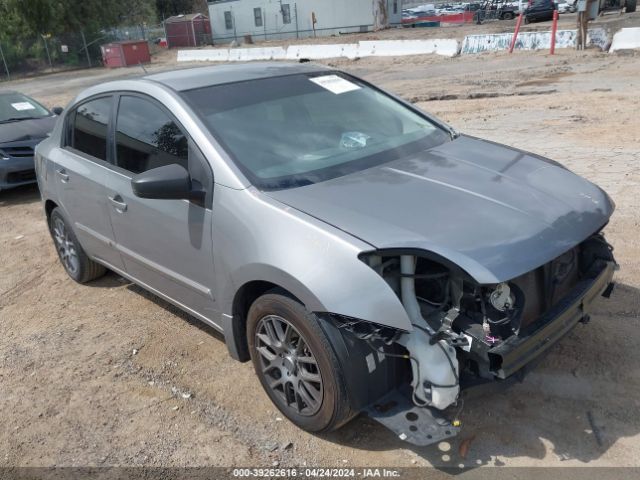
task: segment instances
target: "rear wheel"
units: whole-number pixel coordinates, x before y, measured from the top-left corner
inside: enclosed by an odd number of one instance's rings
[[[277,408],[298,427],[311,432],[317,432],[335,430],[355,415],[350,408],[345,381],[336,355],[316,316],[295,300],[279,292],[266,294],[255,301],[248,312],[247,331],[250,352],[255,371],[264,389]]]
[[[60,208],[56,207],[51,213],[49,220],[49,228],[60,260],[68,275],[74,280],[80,283],[85,283],[95,279],[103,275],[106,271],[105,267],[91,260],[86,254],[79,243],[74,233],[62,213]]]
[[[515,18],[515,16],[513,12],[505,12],[503,15],[503,19],[506,20],[511,20]]]

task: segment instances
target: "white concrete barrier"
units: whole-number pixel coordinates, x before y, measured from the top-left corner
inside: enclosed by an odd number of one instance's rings
[[[495,51],[508,50],[513,37],[513,33],[503,33],[501,34],[492,34],[470,35],[466,36],[463,42],[461,52],[463,54],[470,54],[488,51]],[[550,49],[551,41],[551,31],[545,31],[543,32],[522,32],[518,35],[515,46],[515,50],[539,50]],[[556,37],[556,48],[571,48],[576,46],[577,30],[558,30]],[[601,27],[589,30],[588,35],[587,44],[599,46],[601,49],[606,50],[608,43],[608,38],[606,32]]]
[[[640,28],[623,28],[613,36],[613,40],[609,51],[610,53],[621,50],[636,49],[640,48]]]
[[[434,54],[449,56],[457,56],[459,49],[459,44],[457,40],[451,39],[442,39],[438,40],[399,40],[377,41],[363,41],[356,44],[291,45],[286,50],[282,47],[268,47],[220,49],[180,50],[177,57],[178,61],[234,61],[277,60],[286,59],[291,60],[310,59],[348,58],[353,59],[358,57],[375,56],[400,56]]]
[[[309,59],[323,59],[344,57],[348,54],[353,56],[350,58],[355,58],[355,50],[356,44],[336,44],[316,45],[311,44],[307,45],[292,45],[288,47],[286,58],[290,60]]]
[[[239,48],[229,49],[229,61],[244,61],[267,60],[280,60],[286,58],[286,50],[281,47],[260,47],[256,48]]]
[[[180,62],[205,61],[229,61],[229,49],[205,49],[201,50],[178,50],[177,61]]]
[[[375,41],[359,41],[359,57],[374,56],[401,56],[414,55],[435,54],[447,56],[457,56],[459,45],[456,39],[434,39],[432,40],[397,40]]]

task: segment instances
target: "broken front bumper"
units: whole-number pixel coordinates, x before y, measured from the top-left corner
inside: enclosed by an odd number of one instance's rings
[[[517,336],[512,336],[499,345],[488,351],[490,370],[497,378],[504,379],[510,376],[541,355],[564,336],[579,322],[587,319],[593,303],[596,298],[605,293],[610,293],[613,275],[616,268],[615,261],[604,262],[604,267],[595,279],[586,279],[579,282],[568,295],[551,309],[537,321],[526,328]]]
[[[594,300],[601,295],[608,296],[613,285],[612,280],[616,265],[614,261],[602,261],[602,268],[596,277],[580,281],[563,299],[537,321],[530,325],[517,336],[511,337],[501,344],[488,350],[491,373],[498,379],[505,379],[518,371],[538,358],[563,337],[579,322],[587,319]],[[457,435],[460,430],[460,425],[456,418],[450,419],[442,412],[435,409],[416,407],[411,400],[411,393],[400,387],[366,408],[368,415],[390,429],[401,439],[418,446],[426,446]],[[510,384],[512,379],[491,384],[504,386]]]

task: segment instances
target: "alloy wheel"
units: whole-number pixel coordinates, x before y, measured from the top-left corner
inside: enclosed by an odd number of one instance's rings
[[[63,264],[68,272],[73,275],[77,273],[80,267],[80,262],[75,244],[71,238],[64,222],[60,217],[55,217],[53,223],[53,235],[57,251]]]
[[[268,387],[281,401],[286,408],[291,409],[296,413],[303,416],[311,416],[318,412],[322,404],[324,393],[323,381],[316,358],[311,351],[306,340],[294,326],[282,317],[274,315],[268,315],[259,320],[256,332],[256,349],[260,356],[260,365]]]

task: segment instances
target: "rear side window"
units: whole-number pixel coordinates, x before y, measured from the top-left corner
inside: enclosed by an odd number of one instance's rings
[[[121,96],[119,105],[116,126],[116,165],[135,174],[159,167],[171,164],[179,164],[188,170],[188,139],[180,128],[167,113],[156,104],[148,100],[132,96]]]
[[[105,97],[89,101],[77,107],[72,125],[71,146],[75,149],[94,157],[106,161],[108,123],[111,109],[112,101],[111,97]]]

